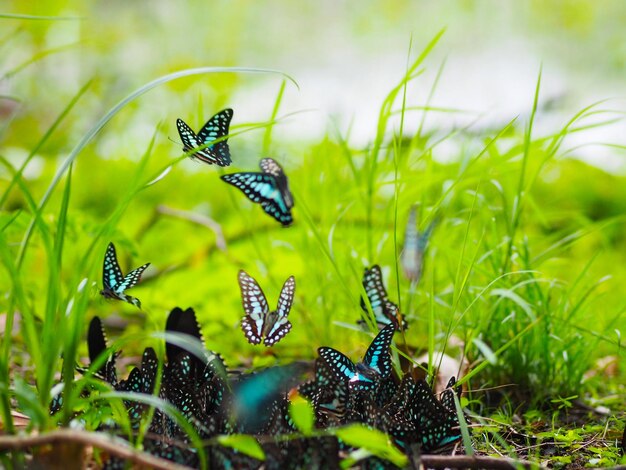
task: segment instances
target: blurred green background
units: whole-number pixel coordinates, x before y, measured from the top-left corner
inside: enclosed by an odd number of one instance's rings
[[[39,200],[62,162],[98,119],[128,94],[157,77],[183,69],[203,66],[256,67],[282,71],[298,83],[286,82],[275,126],[269,122],[284,79],[281,75],[230,73],[196,75],[159,86],[123,108],[79,155],[74,168],[62,273],[64,293],[68,296],[85,277],[91,297],[86,316],[123,316],[129,333],[161,329],[172,306],[195,307],[209,347],[223,353],[229,363],[264,361],[265,350],[247,344],[237,326],[242,313],[236,275],[241,267],[257,278],[274,306],[282,282],[292,273],[297,279],[296,302],[291,317],[294,329],[274,350],[281,360],[314,356],[317,347],[329,344],[359,358],[370,337],[334,323],[353,323],[359,316],[360,277],[364,265],[381,263],[392,300],[400,298],[412,327],[405,338],[415,349],[444,348],[450,333],[466,341],[469,360],[484,361],[488,354],[475,343],[496,350],[505,343],[508,354],[482,381],[511,380],[541,389],[547,373],[556,393],[568,393],[598,356],[619,353],[626,274],[623,212],[626,201],[623,124],[626,60],[626,3],[619,1],[500,2],[496,1],[339,2],[233,1],[193,2],[3,2],[2,13],[62,17],[56,20],[0,17],[1,155],[17,168],[76,94],[91,79],[89,88],[24,170],[25,180],[35,200]],[[285,166],[296,200],[294,228],[283,229],[218,178],[219,170],[187,159],[178,162],[164,179],[136,194],[112,234],[124,272],[149,260],[153,264],[140,286],[131,291],[145,304],[145,317],[129,306],[105,301],[98,295],[102,255],[109,239],[100,241],[86,272],[73,273],[96,232],[122,202],[133,183],[140,159],[155,140],[141,178],[146,183],[183,154],[174,123],[179,116],[198,129],[213,113],[227,106],[235,109],[231,132],[245,131],[229,140],[235,170],[254,170],[260,157],[271,155]],[[442,217],[431,242],[423,281],[414,292],[395,270],[409,206],[422,203],[422,228],[439,213]],[[406,114],[399,98],[383,129],[379,153],[372,150],[381,125],[381,103],[425,47],[444,28],[445,32],[406,89]],[[35,313],[45,304],[45,257],[36,237],[22,273]],[[5,220],[24,209],[5,230],[8,242],[17,251],[30,218],[21,190],[13,187],[3,206]],[[228,248],[218,250],[212,230],[171,214],[171,210],[189,211],[220,223]],[[529,148],[524,143],[540,69],[541,87]],[[560,136],[561,129],[580,109],[609,98]],[[527,172],[519,227],[514,222],[521,171]],[[61,200],[61,191],[55,191],[47,218],[52,223]],[[577,369],[566,386],[558,383],[570,369]],[[490,146],[486,145],[514,118],[515,122]],[[146,343],[127,345],[125,351],[138,353]],[[1,285],[10,286],[7,272],[1,273]],[[6,188],[11,178],[6,172],[0,183]],[[520,333],[531,324],[537,335]],[[554,368],[536,369],[542,359]],[[521,298],[503,295],[500,288]]]

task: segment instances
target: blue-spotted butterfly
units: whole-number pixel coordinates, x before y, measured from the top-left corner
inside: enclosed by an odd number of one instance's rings
[[[319,355],[330,367],[337,378],[341,380],[348,381],[351,389],[360,390],[370,390],[379,385],[381,379],[385,379],[391,374],[392,368],[392,364],[390,352],[390,346],[396,326],[392,323],[383,328],[374,339],[368,348],[362,362],[355,364],[347,357],[342,353],[330,347],[322,347],[318,349]]]
[[[125,291],[135,286],[140,280],[142,274],[151,263],[147,263],[131,271],[125,277],[122,273],[117,259],[115,247],[113,243],[109,243],[105,255],[103,266],[103,288],[100,293],[106,298],[122,300],[132,304],[141,309],[141,304],[140,300],[125,294]]]
[[[287,178],[281,166],[274,160],[270,158],[263,158],[260,163],[261,173],[257,172],[246,172],[230,174],[221,176],[221,179],[239,189],[252,201],[256,203],[260,203],[264,211],[279,222],[284,226],[288,226],[292,224],[293,220],[291,210],[294,205],[293,197],[290,191]]]
[[[233,109],[225,109],[212,116],[197,134],[181,119],[177,119],[177,128],[181,139],[183,143],[183,148],[185,152],[189,152],[189,156],[193,159],[197,159],[209,164],[215,164],[222,167],[230,166],[231,160],[229,148],[226,138],[214,144],[208,145],[212,142],[228,135],[230,122],[233,116]],[[198,147],[205,147],[198,150]]]
[[[293,303],[295,288],[295,279],[292,275],[285,281],[280,294],[276,311],[270,311],[265,295],[256,281],[244,271],[240,269],[238,279],[242,297],[242,301],[245,314],[241,322],[241,327],[249,343],[254,344],[260,344],[262,340],[265,346],[272,346],[282,339],[290,330],[292,325],[287,318]]]
[[[461,437],[457,415],[444,407],[436,398],[432,390],[424,380],[415,381],[408,375],[404,377],[397,395],[393,402],[388,408],[414,424],[416,431],[416,440],[420,445],[422,452],[429,452],[457,441]]]
[[[429,241],[437,221],[435,218],[422,233],[417,230],[417,206],[412,206],[405,231],[405,237],[403,247],[401,254],[401,263],[405,276],[412,282],[417,284],[421,277],[423,269],[424,255]]]
[[[370,268],[365,268],[362,283],[370,304],[379,328],[383,328],[390,324],[398,325],[399,309],[397,305],[388,299],[387,293],[383,283],[383,279],[381,269],[379,265],[375,265]],[[361,297],[361,307],[366,314],[368,312],[365,300]],[[407,327],[406,321],[402,320],[402,330]],[[365,323],[362,319],[361,323]]]

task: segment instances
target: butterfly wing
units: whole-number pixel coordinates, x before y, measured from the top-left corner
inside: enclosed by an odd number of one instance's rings
[[[114,244],[111,242],[108,246],[105,255],[103,266],[103,280],[104,292],[108,291],[111,293],[117,291],[117,287],[123,282],[123,277],[117,258]]]
[[[147,263],[133,270],[126,275],[116,289],[115,289],[118,294],[122,294],[124,291],[133,287],[139,282],[143,273],[151,263]]]
[[[269,309],[266,298],[262,290],[256,281],[244,271],[240,269],[238,277],[239,285],[241,290],[243,307],[245,314],[240,325],[249,343],[258,345],[261,341],[264,324],[266,317],[269,312]]]
[[[197,135],[182,119],[177,119],[176,122],[179,135],[183,144],[183,150],[186,152],[192,151],[201,145]]]
[[[452,413],[456,413],[456,407],[455,403],[454,396],[456,392],[454,387],[457,381],[454,376],[450,378],[445,390],[441,393],[441,402],[442,406]]]
[[[374,339],[368,348],[364,357],[363,363],[367,366],[377,371],[383,379],[387,377],[391,374],[392,365],[390,351],[390,346],[395,330],[395,325],[392,323],[382,329]]]
[[[285,200],[274,175],[265,173],[243,172],[231,174],[221,176],[221,179],[241,190],[251,201],[261,204],[264,211],[278,221],[284,226],[290,225],[293,221],[290,209]]]
[[[354,379],[356,375],[356,366],[350,359],[340,352],[330,347],[319,347],[318,352],[319,356],[324,360],[337,379],[347,381]]]
[[[275,320],[267,332],[264,341],[265,346],[272,346],[285,336],[290,331],[292,324],[286,319],[289,313],[293,303],[295,288],[295,280],[294,276],[290,276],[285,282],[282,288],[279,298],[277,310],[275,312]]]
[[[88,349],[90,361],[92,365],[102,353],[106,351],[107,347],[106,340],[106,336],[100,319],[96,316],[91,320],[88,331]],[[106,362],[99,368],[96,374],[98,376],[115,387],[117,384],[117,378],[115,364],[117,354],[113,353],[108,357]]]
[[[273,159],[268,157],[269,158],[263,158],[260,163],[260,167],[263,173],[270,174],[274,176],[283,197],[285,204],[288,208],[292,208],[294,205],[293,198],[288,185],[288,180],[281,166]]]

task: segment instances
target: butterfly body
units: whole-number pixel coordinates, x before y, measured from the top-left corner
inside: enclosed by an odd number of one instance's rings
[[[281,166],[274,160],[270,158],[263,158],[260,163],[261,173],[257,172],[244,172],[225,175],[221,176],[221,179],[239,189],[252,201],[260,204],[265,212],[279,222],[284,226],[290,225],[293,221],[291,210],[294,205],[293,197],[290,191],[287,178]]]
[[[105,298],[121,300],[129,303],[141,309],[141,304],[140,300],[124,293],[126,290],[132,288],[140,281],[142,274],[151,263],[147,263],[133,270],[124,276],[118,262],[115,248],[113,243],[109,243],[105,255],[103,266],[103,288],[100,292]]]
[[[197,134],[181,119],[177,119],[177,128],[181,139],[183,143],[183,150],[189,153],[190,157],[204,162],[210,165],[215,164],[223,167],[228,166],[232,162],[227,141],[224,137],[228,135],[230,122],[233,116],[233,109],[224,109],[209,119]],[[209,144],[218,139],[223,139],[216,143],[209,146]]]
[[[383,279],[381,269],[379,265],[375,265],[370,268],[365,268],[362,283],[372,310],[379,328],[383,328],[390,324],[399,325],[398,316],[399,318],[399,309],[397,305],[388,299],[386,290],[383,283]],[[366,314],[368,312],[365,300],[361,297],[361,307]],[[404,330],[407,326],[406,323],[403,319],[401,323]]]
[[[241,322],[241,327],[249,343],[257,345],[262,342],[266,346],[272,346],[282,339],[291,329],[291,324],[287,318],[292,305],[295,291],[295,279],[292,275],[285,281],[280,294],[277,309],[270,312],[265,295],[256,281],[241,269],[238,278],[242,296],[242,301],[245,314]]]

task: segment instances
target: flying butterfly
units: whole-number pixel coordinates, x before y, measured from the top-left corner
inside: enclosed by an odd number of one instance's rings
[[[213,164],[223,167],[229,166],[231,162],[231,158],[228,143],[224,137],[228,135],[230,122],[233,116],[233,110],[228,108],[219,112],[209,119],[197,134],[181,119],[177,119],[176,123],[179,134],[183,144],[183,151],[189,152],[189,156],[193,159],[198,159],[210,165]],[[224,138],[215,144],[207,145],[220,138]],[[198,147],[205,147],[198,150]]]
[[[244,271],[240,269],[238,279],[242,295],[242,301],[245,314],[241,322],[241,327],[249,343],[254,344],[260,344],[262,340],[265,346],[272,346],[282,339],[290,330],[292,325],[287,318],[293,303],[295,288],[295,279],[292,275],[286,280],[281,290],[276,311],[270,311],[265,295],[256,281]]]
[[[413,283],[417,284],[421,278],[423,269],[424,255],[430,238],[437,222],[437,218],[433,219],[423,232],[418,231],[417,226],[417,207],[414,205],[411,209],[405,231],[405,236],[404,243],[401,255],[401,263],[405,276]]]
[[[383,283],[383,279],[381,269],[379,265],[375,265],[370,268],[365,268],[362,283],[370,304],[379,328],[383,328],[389,324],[393,324],[397,327],[399,323],[398,317],[400,316],[398,306],[388,299],[387,293]],[[365,300],[361,297],[361,307],[366,314],[368,312]],[[406,321],[402,319],[401,324],[403,329],[407,328]],[[365,323],[362,319],[359,323]]]
[[[109,243],[105,255],[103,267],[103,288],[100,293],[106,298],[122,300],[132,304],[141,309],[141,300],[125,294],[125,291],[135,286],[140,280],[142,274],[151,263],[147,263],[131,271],[125,276],[123,275],[118,262],[115,248],[113,243]]]
[[[346,356],[342,353],[330,347],[322,347],[318,349],[319,355],[330,367],[337,378],[349,382],[350,388],[357,390],[370,390],[379,384],[380,380],[386,378],[391,374],[392,368],[392,364],[390,352],[390,346],[395,330],[395,325],[391,323],[381,330],[371,343],[366,352],[362,362],[355,364]]]
[[[293,220],[291,210],[294,205],[293,197],[289,189],[288,180],[281,166],[274,160],[270,158],[263,158],[260,163],[261,172],[244,172],[225,175],[221,176],[221,179],[239,189],[252,201],[256,203],[260,203],[264,211],[279,222],[284,226],[288,226],[292,224]]]

